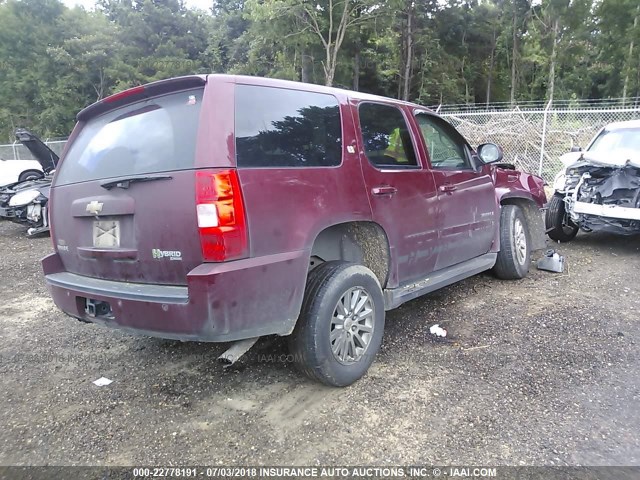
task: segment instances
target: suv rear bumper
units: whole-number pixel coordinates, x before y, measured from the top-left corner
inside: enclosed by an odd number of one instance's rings
[[[65,271],[59,255],[55,253],[43,258],[42,263],[47,283],[55,304],[67,314],[81,320],[124,330],[132,333],[171,339],[216,342],[223,342],[274,334],[287,336],[293,329],[300,310],[308,265],[309,252],[299,251],[229,262],[201,264],[187,275],[187,286],[174,286],[120,282],[83,276]],[[108,303],[111,310],[108,314],[93,316],[84,311],[87,299]]]

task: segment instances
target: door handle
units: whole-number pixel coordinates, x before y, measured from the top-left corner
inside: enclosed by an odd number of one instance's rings
[[[442,185],[439,188],[440,191],[446,193],[451,193],[457,189],[456,185],[450,183],[446,183]]]
[[[518,180],[519,176],[517,175],[507,175],[507,181],[510,182],[514,182]]]
[[[390,186],[377,186],[379,187],[374,187],[372,190],[373,195],[380,196],[388,195],[392,195],[396,193],[397,191],[398,190],[394,187]]]

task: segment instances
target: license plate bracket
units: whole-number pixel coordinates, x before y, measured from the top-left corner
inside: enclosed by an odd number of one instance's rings
[[[120,222],[117,220],[97,220],[93,222],[93,246],[99,248],[116,248],[120,247]]]

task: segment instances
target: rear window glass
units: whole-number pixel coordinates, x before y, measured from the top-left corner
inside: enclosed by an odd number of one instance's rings
[[[56,181],[58,185],[116,177],[169,171],[193,168],[198,121],[203,89],[197,89],[154,98],[123,107],[90,120],[68,151],[60,167]]]
[[[342,136],[339,106],[336,98],[331,95],[268,87],[237,85],[235,96],[235,126],[237,163],[238,167],[318,167],[340,165],[342,156]]]

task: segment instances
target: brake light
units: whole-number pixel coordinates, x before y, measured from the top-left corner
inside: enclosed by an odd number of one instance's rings
[[[238,177],[236,170],[229,170],[218,172],[204,171],[196,171],[196,210],[203,257],[205,261],[221,262],[246,257],[248,253],[248,238],[244,206]]]
[[[134,96],[145,92],[144,86],[137,86],[118,93],[114,94],[103,99],[102,101],[106,103],[112,103],[127,97]]]

